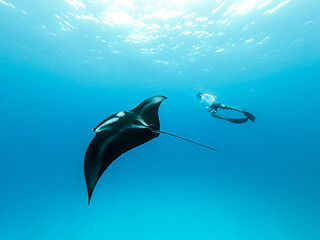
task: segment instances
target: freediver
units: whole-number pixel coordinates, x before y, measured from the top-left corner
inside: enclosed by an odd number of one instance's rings
[[[233,123],[237,123],[238,124],[247,122],[249,118],[253,123],[255,120],[255,116],[252,114],[246,111],[238,109],[234,107],[225,105],[220,103],[216,101],[215,97],[209,94],[204,94],[198,91],[197,96],[197,97],[201,102],[205,104],[207,109],[211,114],[214,117],[220,119],[226,120]],[[217,110],[220,108],[221,109],[227,109],[240,112],[244,114],[247,117],[243,118],[235,119],[233,118],[223,117],[217,114]]]

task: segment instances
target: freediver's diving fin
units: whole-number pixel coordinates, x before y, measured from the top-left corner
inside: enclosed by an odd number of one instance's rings
[[[248,121],[248,118],[244,118],[236,119],[227,118],[226,120],[233,123],[239,124],[244,123]]]
[[[252,114],[246,111],[242,111],[243,114],[249,119],[253,122],[255,122],[255,116]]]

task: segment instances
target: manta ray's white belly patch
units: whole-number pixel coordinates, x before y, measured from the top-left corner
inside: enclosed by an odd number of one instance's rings
[[[116,117],[112,118],[103,123],[103,124],[94,130],[95,133],[98,133],[106,129],[108,126],[109,125],[119,120],[119,117]]]
[[[122,117],[126,114],[122,111],[118,113],[115,115],[118,117]]]

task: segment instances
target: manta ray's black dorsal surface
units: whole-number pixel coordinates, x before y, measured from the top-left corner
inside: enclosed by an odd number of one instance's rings
[[[85,177],[88,191],[88,201],[90,204],[91,196],[96,184],[103,173],[114,160],[124,153],[159,136],[160,124],[159,122],[158,111],[160,104],[167,98],[164,96],[155,96],[147,99],[142,102],[135,108],[129,111],[123,111],[112,115],[106,119],[95,128],[94,131],[96,135],[91,142],[86,152],[84,164]]]

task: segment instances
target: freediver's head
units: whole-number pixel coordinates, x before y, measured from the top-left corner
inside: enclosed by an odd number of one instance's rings
[[[203,94],[200,92],[198,92],[196,96],[197,96],[197,99],[201,99],[201,98]]]

